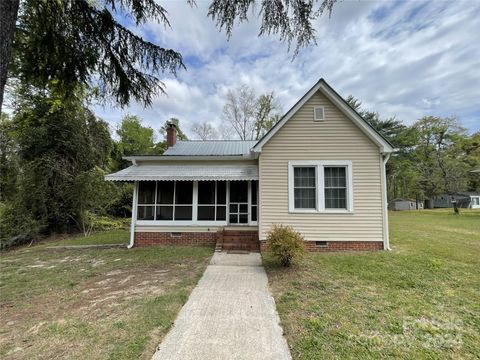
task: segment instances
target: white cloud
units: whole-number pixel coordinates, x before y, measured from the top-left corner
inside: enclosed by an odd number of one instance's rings
[[[253,87],[260,93],[274,90],[287,111],[320,77],[324,77],[344,97],[352,94],[361,100],[366,108],[377,111],[384,117],[395,116],[409,124],[424,115],[457,116],[471,131],[480,130],[480,49],[477,42],[480,31],[480,3],[471,1],[443,2],[375,2],[347,1],[336,4],[331,19],[326,14],[316,22],[318,46],[303,49],[297,58],[292,60],[285,44],[280,43],[275,36],[258,38],[258,20],[254,18],[236,28],[229,42],[206,15],[209,1],[198,1],[198,7],[191,8],[182,1],[176,2],[171,1],[164,4],[168,11],[172,29],[166,29],[156,24],[148,24],[140,31],[161,45],[182,51],[189,70],[180,72],[177,79],[165,78],[168,96],[158,96],[149,110],[135,104],[123,111],[116,109],[98,109],[97,113],[113,124],[118,123],[125,112],[140,115],[151,126],[157,128],[171,116],[179,117],[187,130],[191,122],[209,121],[219,124],[226,91],[243,83]]]

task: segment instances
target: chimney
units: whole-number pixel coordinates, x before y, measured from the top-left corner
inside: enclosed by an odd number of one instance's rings
[[[177,134],[178,120],[176,119],[172,119],[167,123],[166,136],[167,148],[171,147],[175,145],[177,140]]]

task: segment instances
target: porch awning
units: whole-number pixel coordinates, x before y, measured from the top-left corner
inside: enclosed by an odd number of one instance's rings
[[[160,181],[175,180],[179,181],[198,180],[218,180],[222,181],[227,180],[233,181],[238,180],[258,180],[258,166],[249,164],[207,165],[183,165],[161,164],[153,165],[133,165],[121,171],[111,174],[105,176],[105,180],[110,181]]]

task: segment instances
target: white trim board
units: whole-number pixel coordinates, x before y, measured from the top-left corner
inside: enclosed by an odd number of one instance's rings
[[[371,139],[380,149],[380,153],[390,153],[394,151],[393,147],[362,118],[349,106],[345,102],[326,82],[322,77],[295,105],[294,105],[272,129],[263,137],[262,137],[252,149],[253,152],[261,152],[262,148],[285,124],[289,120],[295,115],[298,111],[317,91],[321,91],[323,95],[324,95]]]

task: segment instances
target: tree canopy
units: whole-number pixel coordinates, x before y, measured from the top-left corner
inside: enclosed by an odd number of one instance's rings
[[[165,93],[165,87],[160,78],[163,71],[175,75],[179,69],[185,68],[182,56],[178,51],[160,46],[147,40],[122,24],[122,18],[132,20],[137,26],[151,20],[159,22],[166,27],[170,26],[167,11],[154,0],[108,0],[100,2],[87,0],[11,0],[2,2],[0,28],[2,39],[0,50],[0,111],[3,104],[3,97],[7,75],[7,64],[11,62],[11,75],[41,87],[51,80],[56,78],[67,96],[79,83],[95,90],[96,97],[104,100],[112,99],[121,106],[128,105],[132,99],[148,106],[157,92]],[[241,23],[249,20],[249,16],[258,16],[261,22],[258,36],[275,34],[290,46],[295,42],[294,55],[300,48],[316,43],[314,21],[325,12],[331,13],[336,0],[317,0],[301,1],[279,0],[212,0],[207,15],[230,37],[236,22]],[[13,57],[10,48],[16,23]],[[186,0],[190,5],[195,6],[195,0]]]

